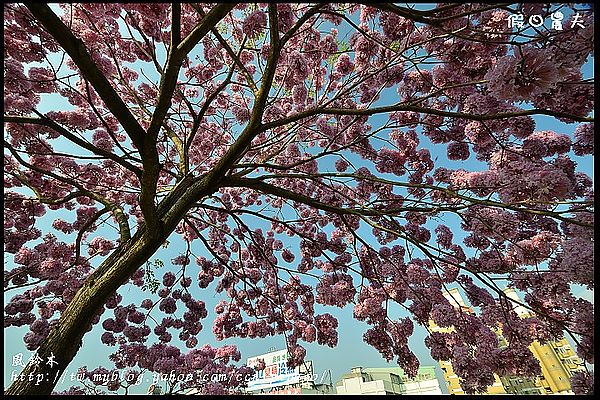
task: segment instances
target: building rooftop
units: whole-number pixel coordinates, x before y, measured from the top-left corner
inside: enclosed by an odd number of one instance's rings
[[[357,367],[353,367],[350,373],[343,374],[340,379],[341,380],[365,375],[387,373],[397,375],[403,381],[409,381],[414,380],[407,376],[402,367],[371,367],[367,368]],[[435,372],[435,366],[423,366],[419,367],[416,380],[429,379],[436,379]]]

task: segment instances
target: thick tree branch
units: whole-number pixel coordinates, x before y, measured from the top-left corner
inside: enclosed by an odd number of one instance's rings
[[[13,147],[5,139],[4,144],[20,164],[31,170],[52,178],[77,188],[79,193],[99,202],[104,205],[113,212],[115,218],[120,226],[121,240],[122,243],[128,241],[131,236],[128,220],[121,207],[118,206],[99,194],[90,190],[86,189],[80,184],[74,180],[54,173],[35,166],[24,160]],[[41,194],[38,190],[34,190],[38,198],[42,198]]]
[[[33,15],[53,37],[67,53],[78,67],[81,73],[92,85],[107,107],[120,123],[131,138],[136,147],[141,148],[145,142],[145,132],[134,116],[130,112],[128,108],[107,79],[95,63],[81,40],[74,36],[72,32],[50,8],[47,4],[35,3],[27,3],[25,5]]]
[[[350,214],[355,215],[370,216],[395,215],[402,212],[411,212],[436,213],[442,211],[455,211],[457,207],[402,207],[394,209],[381,210],[376,210],[372,208],[356,208],[338,207],[327,204],[305,195],[291,191],[263,182],[259,179],[249,178],[243,178],[230,176],[223,179],[220,184],[224,187],[244,187],[259,191],[265,194],[269,194],[273,195],[300,203],[325,211],[340,215]]]
[[[155,139],[171,104],[173,93],[175,89],[180,69],[184,59],[187,55],[206,34],[223,18],[235,7],[235,3],[217,4],[210,12],[209,12],[186,38],[185,38],[176,46],[172,44],[168,56],[167,65],[161,78],[158,100],[148,130],[148,135],[151,139]],[[180,18],[180,9],[177,7],[173,7],[173,18],[176,19]]]
[[[170,46],[175,48],[180,44],[181,40],[181,3],[171,3],[171,10],[172,16],[171,21],[171,41]]]
[[[320,107],[302,112],[285,118],[261,125],[261,131],[264,131],[289,124],[305,118],[309,118],[318,115],[359,115],[370,116],[378,114],[399,111],[410,111],[432,115],[455,118],[461,118],[476,121],[485,121],[512,118],[521,116],[544,115],[560,118],[568,118],[574,121],[581,122],[594,122],[594,117],[582,117],[576,116],[566,113],[540,109],[523,110],[512,112],[493,114],[472,114],[468,113],[447,111],[399,103],[394,105],[363,109],[344,109]]]
[[[65,50],[79,68],[82,74],[91,84],[104,102],[106,106],[121,124],[139,151],[143,162],[143,172],[140,180],[141,185],[140,206],[146,222],[150,228],[150,232],[159,232],[161,228],[158,224],[154,202],[158,177],[161,166],[158,160],[158,156],[154,140],[146,133],[107,79],[95,63],[81,40],[75,37],[70,29],[53,12],[48,5],[33,3],[25,5],[34,16]]]
[[[365,5],[379,9],[382,11],[388,11],[413,21],[435,26],[439,24],[435,19],[431,17],[427,17],[427,12],[408,8],[404,7],[397,6],[391,3],[366,3]]]
[[[110,211],[108,207],[104,207],[104,208],[96,212],[81,228],[78,232],[75,243],[75,252],[74,265],[78,265],[81,252],[81,243],[84,235],[87,230],[104,214]]]
[[[448,5],[425,11],[407,8],[398,6],[392,3],[365,3],[365,5],[376,8],[382,11],[390,12],[413,21],[422,23],[436,27],[440,27],[441,23],[450,20],[482,12],[487,10],[511,5],[516,3],[507,3],[491,4],[484,7],[474,9],[469,11],[446,17],[436,17],[430,15],[449,9],[457,7],[459,5]]]
[[[255,178],[248,178],[228,177],[224,183],[235,182],[234,186],[244,186],[243,183],[248,183],[253,186],[248,186],[250,189],[256,187],[254,182],[275,178],[288,179],[317,180],[321,178],[348,178],[368,181],[402,187],[411,188],[419,188],[442,192],[450,197],[462,200],[474,205],[478,205],[503,209],[535,215],[551,217],[567,223],[589,228],[593,228],[593,225],[561,216],[562,212],[553,211],[529,207],[525,208],[514,204],[500,202],[487,199],[483,199],[475,198],[461,194],[454,190],[447,188],[428,184],[393,181],[388,179],[372,176],[358,176],[353,174],[343,173],[336,173],[302,174],[298,174],[265,175]],[[387,210],[384,212],[374,212],[370,215],[392,215],[396,212],[402,211],[425,212],[429,212],[450,211],[454,212],[466,207],[433,207],[429,208],[417,207],[403,207],[398,210]],[[280,191],[284,190],[269,184],[265,184],[260,191],[269,190],[276,190],[283,195],[297,195],[292,192],[286,193]],[[359,215],[368,215],[361,211]],[[294,198],[286,197],[292,200],[296,200]],[[270,194],[276,194],[274,191]]]
[[[157,215],[154,202],[160,168],[156,146],[156,138],[169,109],[181,66],[184,59],[201,38],[208,33],[236,4],[221,4],[214,7],[187,37],[181,41],[178,46],[172,45],[168,56],[167,65],[161,77],[158,100],[148,128],[147,139],[148,143],[140,151],[153,161],[144,166],[146,175],[142,181],[142,192],[140,196],[140,205],[150,232],[160,232],[163,228]],[[180,16],[180,10],[177,6],[173,8],[173,17],[176,21]]]
[[[62,136],[81,147],[95,154],[111,160],[119,164],[125,168],[133,172],[138,176],[141,176],[142,170],[124,159],[112,153],[97,147],[90,143],[80,138],[68,131],[68,130],[46,116],[40,114],[39,118],[23,116],[3,115],[3,122],[26,124],[32,124],[46,126],[61,134]]]

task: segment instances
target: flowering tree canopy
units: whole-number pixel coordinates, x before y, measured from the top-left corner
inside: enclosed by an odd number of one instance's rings
[[[593,155],[593,79],[584,79],[583,66],[593,53],[593,10],[582,5],[452,4],[415,8],[390,4],[173,4],[4,4],[4,248],[10,259],[4,278],[4,290],[17,292],[5,306],[5,328],[28,325],[25,344],[43,358],[54,354],[57,366],[28,362],[23,374],[63,372],[80,348],[84,335],[96,325],[103,327],[102,342],[116,349],[111,357],[116,369],[130,371],[134,378],[144,371],[186,374],[192,371],[251,374],[253,369],[231,365],[241,357],[235,346],[215,348],[197,343],[202,321],[210,313],[198,293],[221,293],[212,328],[215,338],[285,336],[293,367],[304,361],[306,341],[336,347],[339,321],[325,308],[352,307],[355,318],[369,325],[363,340],[414,376],[420,363],[407,344],[415,324],[454,327],[446,333],[430,332],[424,340],[434,359],[451,361],[467,393],[483,392],[497,374],[534,375],[541,371],[527,347],[533,342],[571,335],[583,360],[593,364],[593,304],[573,294],[575,285],[593,289],[593,183],[575,161],[591,163]],[[563,30],[506,24],[512,14],[549,16],[559,9],[564,14]],[[171,261],[160,280],[153,277],[153,254],[177,240],[185,250]],[[6,394],[51,393],[56,381],[36,382],[15,380]],[[450,287],[462,287],[476,312],[453,308],[444,295]],[[240,384],[186,382],[172,390],[195,388],[205,393],[226,393]],[[531,317],[518,318],[502,289],[508,285],[519,290]],[[138,287],[146,299],[134,303],[117,292],[122,286]],[[94,382],[93,373],[109,370],[81,371],[95,383],[114,391],[129,384],[122,381]],[[592,378],[584,373],[573,377],[577,392],[589,392]],[[573,126],[574,134],[540,128],[540,121]],[[500,347],[496,333],[500,327],[508,345]],[[190,349],[181,351],[173,334]]]

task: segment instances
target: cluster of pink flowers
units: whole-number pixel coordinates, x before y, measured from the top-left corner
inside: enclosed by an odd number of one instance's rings
[[[213,166],[233,163],[186,214],[174,230],[191,249],[173,257],[166,273],[154,278],[147,265],[136,269],[125,284],[156,292],[136,303],[124,304],[124,292],[111,294],[85,329],[100,325],[102,343],[116,349],[110,358],[117,370],[127,369],[136,378],[143,369],[153,372],[251,374],[251,369],[232,365],[241,360],[240,350],[228,345],[216,349],[198,342],[210,309],[192,294],[192,284],[220,295],[211,329],[217,340],[286,335],[291,367],[300,364],[307,354],[302,342],[336,346],[340,334],[338,321],[320,306],[346,307],[353,303],[354,318],[369,325],[363,339],[414,377],[420,364],[407,345],[416,323],[453,327],[452,333],[432,333],[424,340],[435,359],[451,361],[466,393],[484,391],[497,374],[533,375],[540,372],[527,347],[532,341],[556,338],[567,328],[581,337],[576,352],[590,364],[594,359],[594,304],[572,294],[572,284],[594,288],[593,179],[580,172],[571,152],[582,157],[594,154],[593,122],[588,118],[593,109],[594,85],[584,80],[581,69],[593,50],[593,13],[581,11],[584,26],[569,27],[573,14],[564,22],[565,30],[549,36],[542,31],[518,46],[507,45],[524,37],[505,28],[508,11],[461,3],[420,15],[437,17],[438,24],[423,24],[374,6],[325,4],[318,10],[303,4],[277,4],[277,33],[270,32],[267,3],[255,5],[238,4],[217,27],[227,45],[208,32],[182,62],[169,107],[155,143],[160,165],[155,202],[163,212],[163,196],[187,174],[192,178],[209,177]],[[63,132],[39,124],[6,122],[4,243],[15,264],[5,274],[5,290],[19,289],[5,306],[5,327],[29,327],[23,338],[28,349],[38,349],[97,264],[122,244],[117,235],[105,235],[100,225],[129,222],[134,236],[145,222],[139,202],[141,182],[134,169],[147,167],[121,116],[111,115],[105,96],[69,56],[64,59],[65,74],[50,62],[61,57],[62,48],[22,4],[5,6],[5,115],[38,118],[35,108],[48,98],[63,98],[73,107],[44,115],[86,143],[86,153],[66,154]],[[140,126],[147,130],[162,86],[146,72],[161,65],[157,44],[171,49],[171,4],[63,4],[61,17]],[[525,303],[540,314],[522,319],[508,311],[510,304],[481,283],[494,273],[522,292]],[[537,129],[533,116],[493,118],[495,114],[522,113],[533,108],[560,113],[559,121],[578,124],[573,135]],[[477,313],[458,309],[445,298],[446,286],[460,286]],[[200,19],[197,8],[183,3],[179,35],[184,40]],[[131,383],[119,380],[99,381],[93,375],[113,372],[103,367],[83,372],[92,383],[114,393]],[[202,384],[196,380],[180,384],[180,388],[199,387],[203,393],[229,393],[239,381]],[[577,394],[593,392],[593,377],[577,373],[571,381]],[[408,317],[391,321],[389,305],[406,307]],[[461,232],[439,222],[451,213],[460,218]],[[553,5],[520,7],[527,14],[552,12]],[[231,160],[225,159],[243,133],[251,135]],[[226,185],[239,178],[260,181],[264,186]],[[273,36],[282,42],[272,69]],[[500,348],[495,331],[500,325],[508,343]],[[395,110],[378,116],[368,109],[381,106]],[[359,30],[348,26],[343,15],[359,22]],[[280,195],[266,194],[265,183],[280,190]],[[198,245],[208,250],[203,258],[193,255]],[[39,218],[56,216],[60,212],[51,224],[38,224]],[[315,12],[300,27],[295,24],[308,12]],[[94,158],[87,158],[90,145],[97,148]],[[107,204],[109,213],[93,221]],[[206,14],[214,5],[200,4]],[[436,159],[445,152],[449,163]],[[260,75],[273,71],[272,81]],[[294,123],[276,125],[288,117]]]
[[[594,155],[594,126],[593,122],[588,124],[582,124],[577,127],[575,131],[575,142],[573,145],[573,149],[576,154],[582,156],[588,154]]]
[[[488,81],[488,88],[493,95],[500,99],[512,101],[528,101],[533,97],[548,92],[551,88],[555,87],[560,78],[559,72],[553,59],[553,55],[547,50],[530,47],[526,47],[519,49],[514,49],[515,54],[503,57],[497,60],[496,65],[487,73],[485,77]]]
[[[391,40],[396,40],[401,39],[410,34],[414,27],[414,22],[409,19],[399,16],[393,13],[388,12],[384,12],[379,15],[379,21],[381,26],[383,30],[384,35]]]
[[[399,85],[397,90],[403,100],[415,97],[418,94],[425,94],[429,92],[432,86],[433,81],[431,72],[428,70],[412,70],[405,74],[402,84]]]
[[[563,154],[569,152],[571,145],[571,140],[568,135],[562,134],[558,134],[552,131],[540,131],[530,134],[523,142],[523,154],[529,157],[536,158],[540,158],[552,156],[556,154]]]
[[[343,76],[350,74],[354,69],[354,66],[351,60],[349,55],[346,53],[344,53],[340,55],[336,61],[334,66],[337,73],[341,74]]]
[[[350,40],[350,44],[355,51],[354,63],[357,71],[365,71],[369,66],[370,61],[375,57],[380,48],[380,46],[369,39],[359,32],[352,33]],[[366,31],[374,37],[379,38],[383,35],[376,31]],[[367,27],[363,25],[363,29]]]
[[[338,340],[338,333],[337,331],[338,323],[337,319],[330,314],[326,313],[324,314],[315,316],[315,325],[317,333],[317,342],[331,347],[336,347]]]
[[[582,72],[574,68],[569,68],[564,71],[562,82],[545,92],[533,97],[533,105],[537,108],[546,109],[552,111],[565,113],[576,116],[586,116],[593,110],[594,104],[594,86],[583,80]],[[564,122],[570,123],[573,119],[566,117],[558,117],[558,119]]]
[[[253,38],[257,37],[264,29],[266,26],[267,21],[267,17],[265,13],[261,10],[257,10],[247,16],[243,24],[243,31],[248,37]]]
[[[571,379],[571,383],[572,387],[574,393],[578,395],[593,395],[594,391],[594,375],[586,371],[587,372],[576,372]]]
[[[546,231],[542,231],[529,239],[517,241],[508,252],[507,257],[513,262],[522,265],[537,265],[548,259],[557,248],[560,243],[560,235]]]
[[[94,255],[98,254],[102,256],[105,256],[109,254],[111,250],[112,250],[116,247],[113,242],[113,241],[105,239],[99,236],[94,237],[89,243],[88,248],[88,255]]]
[[[408,349],[407,345],[408,337],[412,334],[413,326],[411,319],[406,318],[399,321],[385,321],[383,324],[377,325],[367,330],[363,337],[365,341],[379,351],[386,360],[391,361],[396,355],[398,358],[398,363],[409,376],[415,376],[419,366],[419,362],[415,355]]]
[[[343,307],[354,299],[356,291],[353,284],[352,276],[344,273],[332,273],[323,276],[316,288],[317,295],[316,300],[318,303],[328,305],[334,305],[339,307]]]

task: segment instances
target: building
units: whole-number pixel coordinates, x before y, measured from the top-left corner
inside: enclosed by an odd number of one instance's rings
[[[252,379],[247,382],[247,387],[238,389],[229,393],[233,395],[245,394],[252,395],[313,394],[334,394],[334,389],[331,383],[322,383],[326,376],[332,377],[328,370],[323,376],[320,383],[315,382],[317,376],[313,372],[313,366],[312,361],[308,360],[298,367],[292,368],[288,367],[287,362],[289,355],[287,350],[276,350],[273,348],[267,353],[248,358],[246,365],[251,368],[257,366],[260,362],[264,362],[264,368],[257,370]],[[184,394],[191,395],[199,394],[199,389],[193,388],[186,391]]]
[[[573,374],[578,371],[585,371],[584,363],[577,355],[564,336],[558,340],[549,341],[543,344],[535,340],[529,347],[530,350],[540,363],[543,375],[534,377],[535,386],[541,389],[541,393],[546,394],[572,394],[570,379]],[[519,304],[513,303],[513,308],[519,317],[524,318],[531,316],[531,312]],[[513,288],[508,288],[503,291],[508,297],[516,301],[520,301],[518,294]]]
[[[577,356],[565,338],[541,344],[536,340],[528,347],[539,362],[542,370],[542,375],[533,377],[507,376],[501,376],[494,375],[495,379],[494,384],[488,387],[485,394],[571,394],[570,378],[573,373],[584,369],[583,361]],[[460,385],[458,376],[454,373],[451,362],[439,361],[450,394],[465,394]],[[452,288],[444,295],[453,305],[469,312],[473,312],[472,308],[466,305],[457,288]],[[513,304],[515,312],[522,318],[528,317],[532,314],[525,308],[517,304]],[[432,331],[443,332],[449,332],[453,328],[440,328],[434,322],[430,321],[429,326]],[[503,290],[509,298],[519,301],[519,297],[514,289]],[[498,334],[500,347],[508,344],[502,336],[500,327]]]
[[[260,394],[276,395],[289,394],[307,394],[311,395],[324,394],[334,394],[334,390],[332,385],[325,384],[307,383],[298,385],[284,388],[273,388],[267,391],[260,392]],[[253,394],[259,394],[257,393],[250,393]]]
[[[454,373],[453,368],[451,363],[447,361],[440,361],[439,364],[442,370],[449,394],[454,395],[464,395],[465,393],[460,385],[459,381],[459,377]],[[486,393],[482,394],[506,394],[503,383],[498,375],[494,374],[494,383],[490,386],[488,386]]]
[[[366,394],[387,395],[410,394],[432,394],[437,395],[442,394],[438,381],[435,375],[435,366],[420,367],[416,377],[412,379],[407,376],[402,369],[398,367],[384,368],[368,368],[356,367],[352,368],[351,372],[343,375],[341,379],[336,384],[336,390],[337,394]]]
[[[437,378],[435,372],[435,366],[423,366],[419,368],[416,378],[411,378],[405,374],[403,370],[399,367],[369,368],[365,368],[365,371],[371,375],[374,379],[384,378],[389,374],[390,376],[394,374],[399,375],[402,394],[410,395],[411,394],[442,394],[438,379]]]
[[[447,361],[439,361],[439,364],[442,370],[449,394],[456,395],[464,395],[465,393],[460,385],[459,377],[454,372],[452,364]],[[446,293],[443,294],[451,304],[458,308],[459,307],[467,312],[474,313],[473,309],[471,307],[467,306],[457,288],[452,288]],[[494,383],[487,388],[486,394],[505,394],[507,393],[499,376],[494,373]],[[429,327],[432,331],[444,333],[450,332],[454,329],[452,327],[444,328],[437,326],[431,319],[429,322]]]
[[[276,350],[268,353],[248,358],[246,366],[253,367],[262,361],[265,365],[263,369],[258,371],[253,379],[248,382],[248,386],[245,391],[248,394],[333,394],[334,390],[331,383],[315,382],[316,375],[314,373],[312,361],[308,360],[298,367],[290,368],[286,365],[289,357],[287,350]]]
[[[506,393],[511,394],[527,395],[530,394],[546,394],[544,389],[539,385],[536,377],[512,376],[501,376],[500,380]],[[508,346],[508,342],[501,334],[501,329],[497,330],[498,338],[498,342],[501,349]]]

